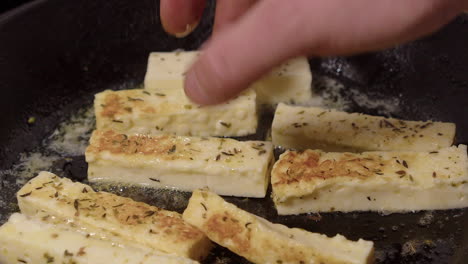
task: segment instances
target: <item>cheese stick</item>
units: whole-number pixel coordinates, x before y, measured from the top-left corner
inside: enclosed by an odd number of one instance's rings
[[[102,230],[104,234],[108,233],[162,252],[175,254],[179,256],[191,258],[197,260],[201,259],[209,253],[211,242],[197,229],[184,221],[179,213],[168,211],[110,193],[93,191],[89,186],[79,183],[73,183],[68,179],[60,178],[53,174],[46,172],[41,172],[37,177],[31,180],[17,193],[18,203],[22,213],[29,216],[41,215],[45,214],[74,222],[79,226]]]
[[[253,83],[250,88],[257,92],[257,99],[260,104],[275,104],[282,102],[306,103],[310,101],[312,97],[312,91],[311,86],[312,80],[312,76],[309,64],[307,58],[303,57],[299,57],[288,61],[275,68],[259,80]],[[175,52],[154,52],[149,55],[147,70],[144,83],[145,89],[154,90],[171,87],[177,89],[182,89],[184,84],[185,74],[189,68],[199,55],[201,53],[194,51],[185,52],[177,51]]]
[[[96,95],[94,103],[97,129],[111,129],[123,133],[136,133],[157,135],[165,133],[190,136],[243,136],[256,133],[258,121],[254,91],[247,91],[228,102],[213,106],[201,106],[193,104],[186,96],[183,89],[161,89],[157,91],[149,91],[141,89],[114,91],[107,90]]]
[[[279,215],[286,215],[312,212],[353,211],[372,211],[395,212],[446,209],[468,207],[468,164],[467,149],[465,145],[460,145],[429,152],[365,152],[361,154],[345,153],[327,153],[319,151],[307,150],[303,152],[289,151],[281,155],[279,160],[275,163],[272,173],[273,198]]]
[[[37,219],[32,219],[20,214],[13,214],[7,223],[0,227],[0,263],[7,264],[29,263],[34,264],[59,263],[88,264],[105,264],[109,263],[120,264],[152,264],[156,263],[167,264],[194,264],[198,262],[182,257],[155,254],[150,248],[144,249],[134,247],[130,244],[116,244],[108,241],[104,241],[92,236],[85,232],[77,232],[61,226],[52,225],[42,222]]]
[[[235,205],[225,202],[222,198],[211,192],[196,190],[189,201],[189,205],[183,214],[184,220],[198,227],[213,241],[254,263],[296,263],[359,264],[372,263],[373,257],[373,243],[361,239],[356,242],[351,241],[340,235],[330,238],[324,235],[313,233],[297,228],[289,228],[283,225],[271,223],[264,219],[237,208]]]
[[[88,179],[93,182],[113,182],[161,188],[174,188],[185,191],[191,191],[195,189],[207,187],[219,194],[226,195],[248,197],[265,197],[269,179],[270,168],[273,161],[273,148],[271,142],[255,141],[238,141],[233,139],[188,137],[166,135],[152,136],[138,134],[134,135],[125,135],[110,131],[96,130],[90,140],[90,145],[86,151],[86,160],[88,164]]]
[[[353,113],[348,113],[314,107],[297,107],[281,104],[277,107],[272,126],[272,139],[275,146],[281,146],[285,148],[302,149],[321,149],[325,151],[346,151],[355,152],[380,150],[385,151],[398,150],[430,151],[451,146],[454,140],[455,132],[455,124],[451,123],[406,121],[390,118]]]

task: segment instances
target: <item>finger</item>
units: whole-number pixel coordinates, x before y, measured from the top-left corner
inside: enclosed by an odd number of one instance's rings
[[[227,25],[228,25],[235,21],[239,18],[251,8],[258,0],[218,0],[216,6],[216,13],[213,31],[214,33],[218,32]]]
[[[243,90],[273,67],[290,57],[298,55],[301,40],[297,38],[297,28],[301,28],[299,17],[295,15],[297,10],[289,5],[280,9],[278,5],[282,1],[262,1],[253,7],[239,20],[235,22],[231,26],[220,32],[205,46],[203,53],[188,72],[185,85],[186,94],[195,102],[201,104],[216,104],[231,98]],[[292,38],[297,41],[291,43]]]
[[[160,0],[160,12],[161,22],[164,30],[168,33],[177,37],[184,37],[191,33],[195,29],[199,22],[206,4],[206,0]]]
[[[288,58],[304,54],[324,55],[345,55],[365,51],[371,51],[384,48],[425,35],[441,27],[462,10],[458,0],[441,1],[437,0],[383,0],[379,1],[367,0],[350,1],[346,0],[322,1],[296,0],[285,4],[284,0],[262,1],[255,5],[240,19],[216,35],[206,46],[203,53],[187,74],[185,89],[188,96],[199,104],[214,104],[227,100],[246,88],[270,69]]]

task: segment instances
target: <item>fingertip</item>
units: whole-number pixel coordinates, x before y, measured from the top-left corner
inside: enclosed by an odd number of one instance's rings
[[[161,23],[164,30],[169,34],[178,37],[184,37],[190,34],[198,25],[200,21],[206,4],[205,0],[193,0],[189,1],[183,0],[160,0],[160,13]]]

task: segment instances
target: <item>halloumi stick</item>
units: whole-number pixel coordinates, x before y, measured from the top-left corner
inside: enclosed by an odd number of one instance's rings
[[[88,227],[101,230],[104,234],[108,233],[162,252],[169,253],[198,260],[207,255],[211,247],[211,243],[198,229],[183,221],[182,216],[175,212],[168,211],[110,193],[93,191],[89,186],[79,183],[73,183],[70,179],[60,178],[52,173],[42,172],[37,177],[32,179],[17,193],[18,203],[22,213],[29,216],[42,215],[49,215],[61,219],[72,221],[84,228]]]
[[[285,264],[296,263],[358,264],[371,263],[373,259],[373,243],[361,239],[356,242],[351,241],[340,235],[330,238],[326,236],[296,228],[289,228],[283,225],[271,223],[264,219],[237,208],[235,205],[225,202],[222,198],[212,192],[197,190],[193,194],[189,201],[189,204],[182,217],[188,222],[196,226],[206,234],[213,241],[227,248],[254,263],[281,263]]]
[[[219,194],[226,195],[248,197],[265,197],[268,184],[271,165],[273,161],[273,148],[271,142],[257,141],[238,141],[233,139],[209,137],[205,138],[162,135],[157,136],[120,134],[113,131],[106,131],[96,130],[90,140],[90,145],[86,151],[86,159],[88,163],[88,179],[93,182],[114,182],[160,188],[173,188],[185,191],[190,191],[200,188],[208,187]]]
[[[259,103],[273,105],[280,103],[280,102],[297,103],[301,104],[310,102],[312,95],[312,90],[311,86],[312,80],[312,76],[309,64],[307,58],[303,57],[299,57],[288,61],[275,68],[259,80],[253,83],[250,88],[257,92],[257,98]],[[154,90],[171,87],[177,89],[182,89],[184,82],[186,72],[199,55],[200,53],[196,51],[176,51],[174,52],[152,52],[149,56],[147,70],[144,83],[145,89]]]
[[[160,255],[155,254],[150,248],[143,249],[134,247],[130,244],[117,244],[94,237],[85,232],[78,232],[67,228],[63,226],[58,226],[45,223],[37,219],[32,219],[20,214],[13,214],[7,223],[0,227],[0,263],[5,264],[48,264],[52,263],[97,264],[105,264],[109,263],[118,264],[152,264],[156,263],[167,264],[196,264],[197,262],[190,259],[176,256]]]
[[[161,134],[171,134],[187,136],[245,136],[256,132],[258,121],[255,99],[256,95],[254,91],[247,91],[228,102],[213,106],[200,106],[192,103],[187,97],[182,89],[161,89],[157,91],[151,91],[140,89],[113,91],[109,90],[96,94],[94,103],[97,129],[109,129],[128,134],[136,133],[156,135]]]
[[[370,211],[393,212],[446,209],[468,207],[468,164],[467,149],[465,145],[460,145],[429,152],[365,152],[360,154],[350,153],[327,153],[319,151],[307,150],[303,152],[289,151],[281,155],[279,160],[275,163],[272,173],[273,198],[279,215],[297,214],[313,212],[352,211]]]
[[[386,151],[396,150],[429,151],[451,146],[455,136],[455,123],[406,121],[397,119],[353,113],[342,112],[315,107],[298,107],[281,104],[277,107],[272,126],[272,139],[275,146],[281,146],[285,148],[302,149],[321,149],[325,151],[348,151],[353,152],[381,150]]]

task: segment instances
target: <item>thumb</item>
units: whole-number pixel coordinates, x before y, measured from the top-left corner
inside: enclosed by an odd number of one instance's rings
[[[247,88],[252,83],[266,73],[272,68],[289,58],[301,54],[301,38],[297,37],[300,22],[295,10],[287,5],[276,6],[283,1],[261,1],[251,9],[239,20],[227,26],[206,44],[201,55],[188,72],[185,82],[185,92],[194,102],[206,105],[220,103],[233,97]]]

